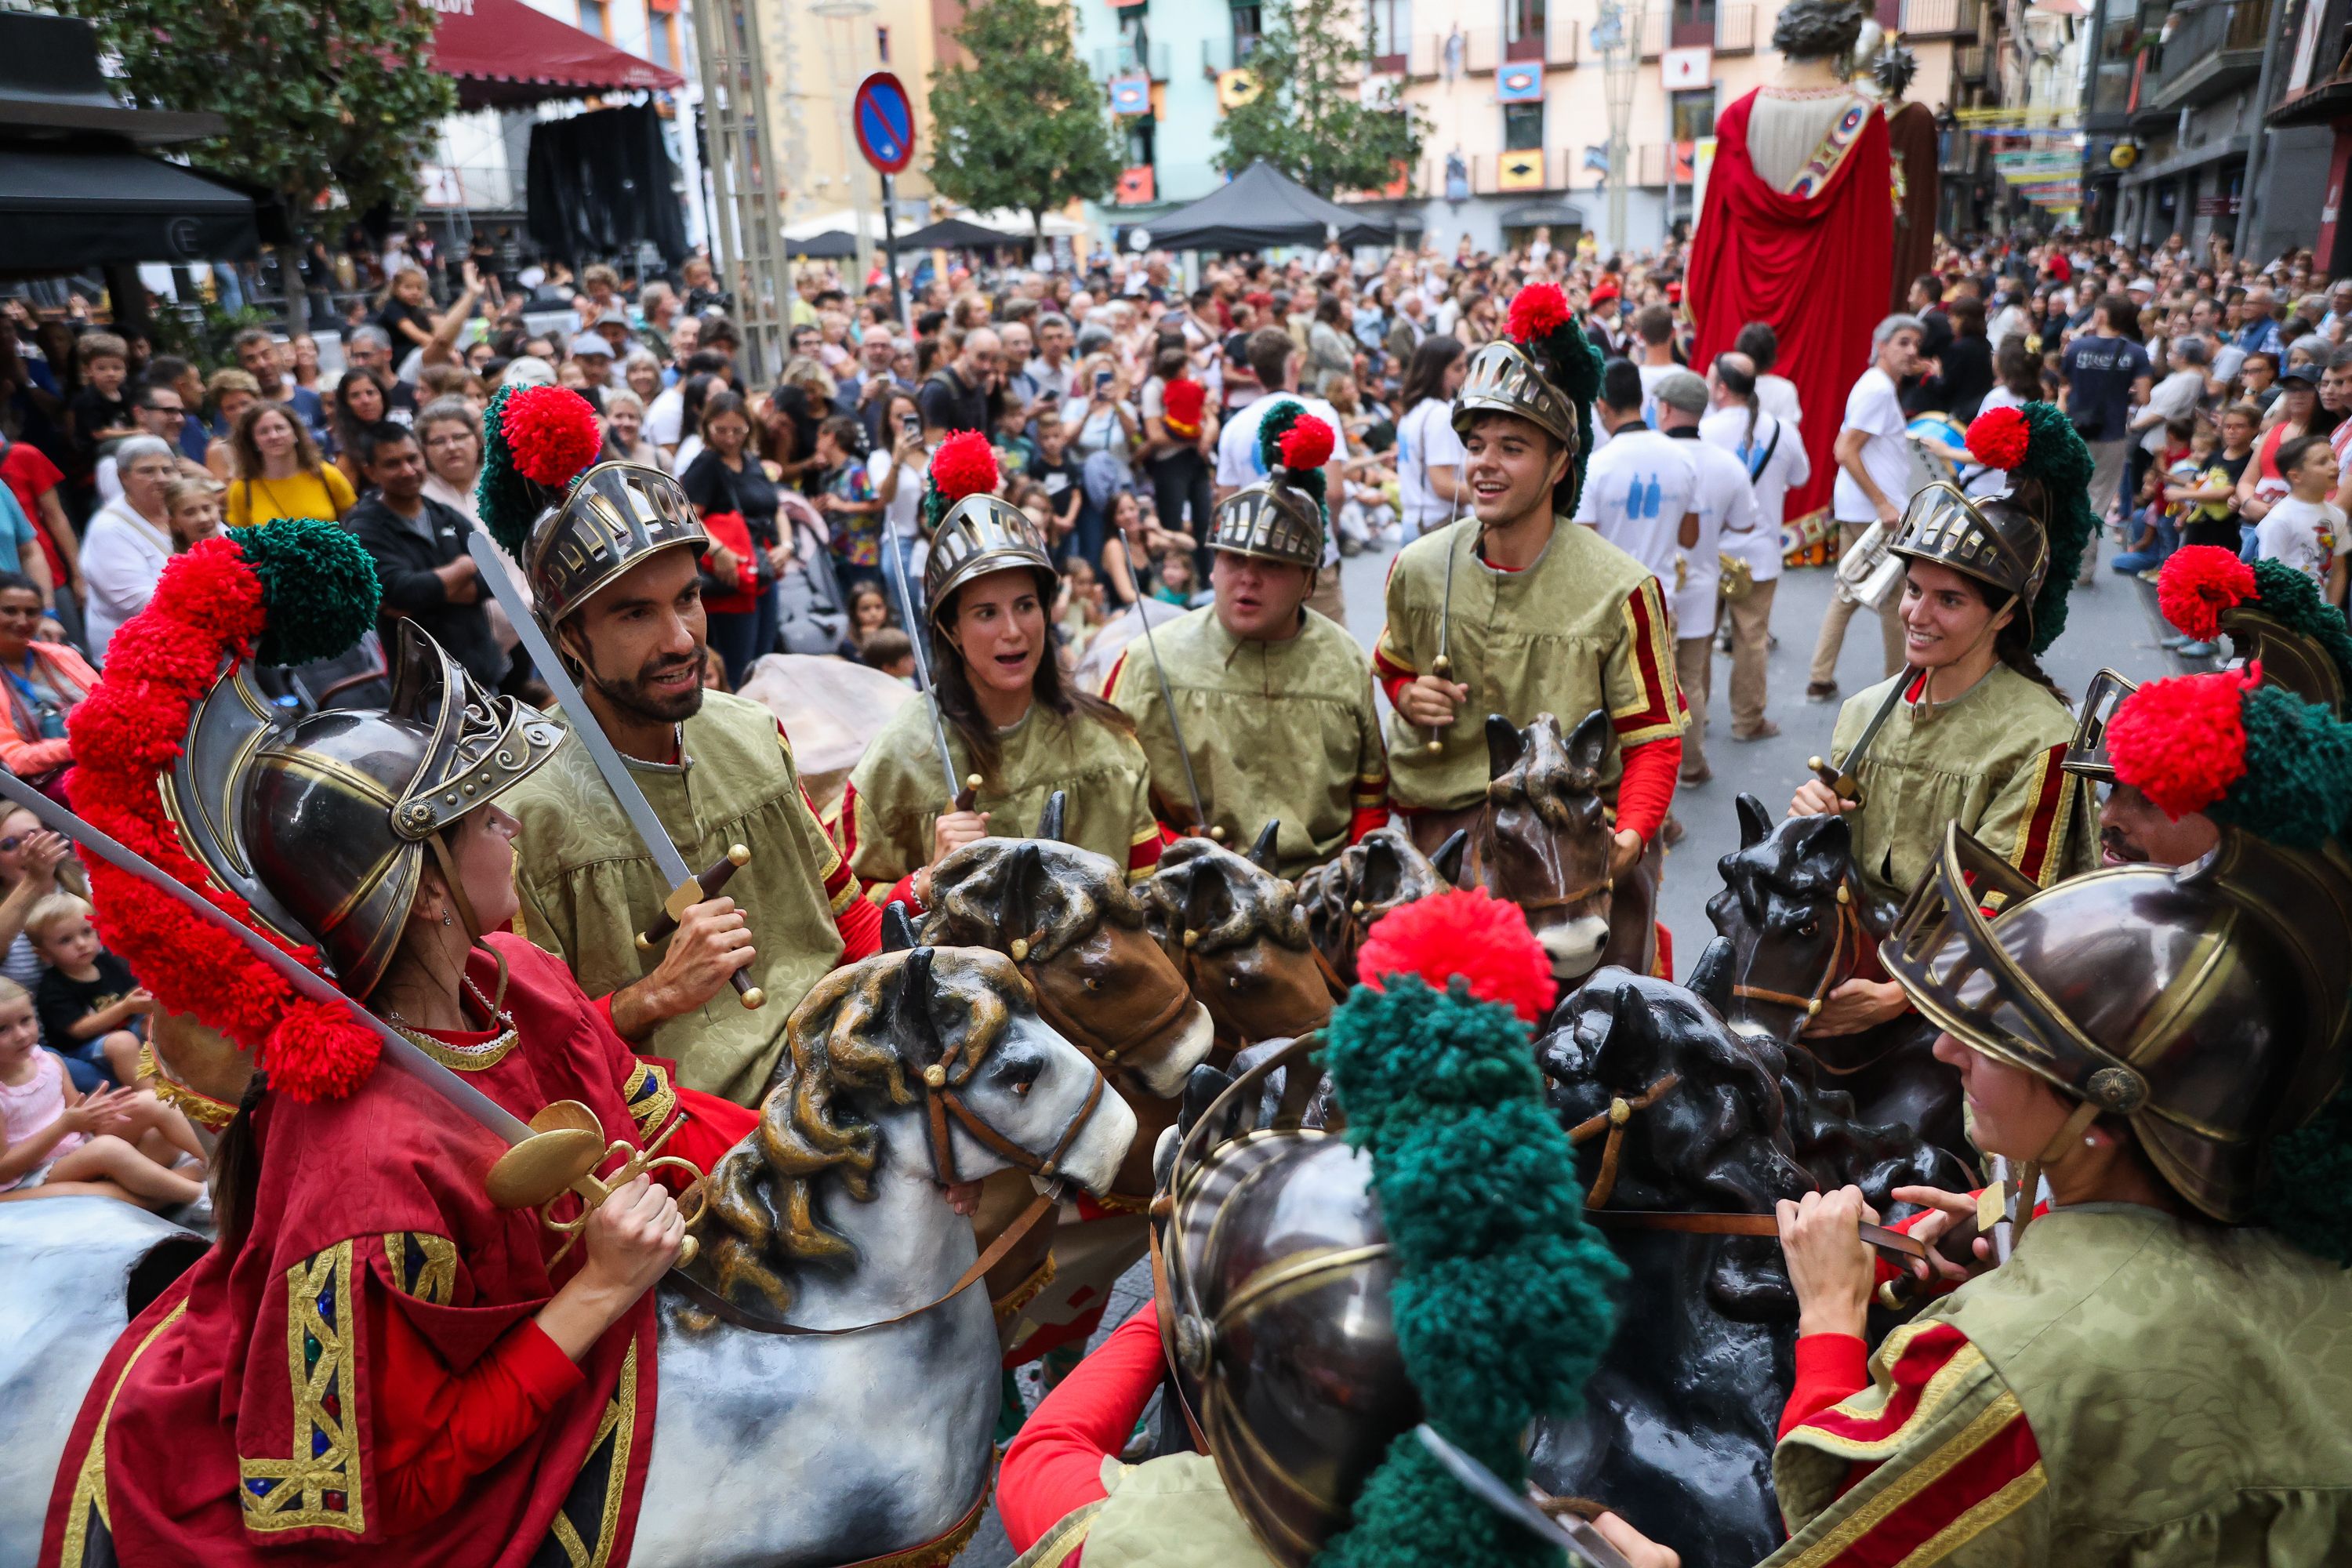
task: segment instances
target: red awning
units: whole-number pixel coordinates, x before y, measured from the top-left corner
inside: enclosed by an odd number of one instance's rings
[[[684,78],[517,0],[429,0],[439,17],[432,63],[438,70],[457,79],[461,105],[466,108],[512,107],[603,91],[680,89]]]

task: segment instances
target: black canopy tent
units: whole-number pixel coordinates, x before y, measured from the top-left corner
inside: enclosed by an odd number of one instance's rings
[[[903,251],[936,248],[953,249],[984,249],[1026,244],[1024,237],[1013,236],[960,218],[939,220],[897,238],[897,249]]]
[[[784,246],[787,254],[796,258],[828,259],[842,259],[854,257],[857,251],[855,236],[845,230],[829,230],[808,237],[785,239]]]
[[[1284,246],[1319,247],[1335,236],[1343,246],[1392,242],[1398,226],[1387,218],[1345,207],[1318,195],[1263,161],[1255,162],[1213,193],[1147,225],[1152,247],[1166,250],[1239,251]]]

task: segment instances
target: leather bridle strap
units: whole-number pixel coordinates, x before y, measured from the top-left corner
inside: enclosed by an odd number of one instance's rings
[[[945,1292],[924,1304],[890,1318],[848,1327],[819,1329],[787,1323],[746,1311],[687,1272],[675,1269],[667,1277],[698,1308],[736,1327],[761,1333],[795,1337],[837,1337],[886,1328],[910,1321],[961,1295],[997,1266],[1034,1226],[1058,1205],[1063,1194],[1063,1184],[1057,1181],[1037,1194],[1013,1223],[986,1247]]]
[[[1188,985],[1180,986],[1161,1012],[1127,1036],[1123,1044],[1107,1044],[1100,1036],[1082,1026],[1037,984],[1029,961],[1018,961],[1015,966],[1028,985],[1033,1005],[1045,1021],[1068,1040],[1100,1068],[1133,1068],[1133,1060],[1123,1060],[1133,1045],[1160,1038],[1194,1003]]]
[[[1510,900],[1524,910],[1532,911],[1564,907],[1587,900],[1601,893],[1613,891],[1613,878],[1604,878],[1601,880],[1557,895]]]
[[[1093,1073],[1086,1099],[1066,1125],[1053,1148],[1042,1160],[990,1126],[962,1102],[959,1085],[946,1082],[944,1064],[925,1069],[928,1087],[928,1127],[934,1173],[942,1185],[958,1185],[951,1140],[950,1118],[987,1149],[1004,1158],[1013,1167],[1051,1180],[1057,1174],[1061,1160],[1085,1131],[1102,1099],[1105,1082],[1099,1071]]]
[[[1822,1001],[1844,977],[1841,972],[1852,956],[1861,953],[1864,936],[1853,891],[1843,879],[1839,883],[1832,948],[1827,963],[1810,994],[1802,995],[1735,983],[1729,992],[1734,998],[1790,1007],[1803,1012],[1808,1018],[1818,1014]]]
[[[1580,1146],[1605,1131],[1607,1136],[1600,1172],[1585,1198],[1588,1214],[1603,1206],[1613,1191],[1624,1128],[1634,1111],[1647,1109],[1679,1083],[1679,1074],[1669,1072],[1633,1100],[1613,1097],[1607,1110],[1580,1123],[1568,1132],[1571,1144]]]

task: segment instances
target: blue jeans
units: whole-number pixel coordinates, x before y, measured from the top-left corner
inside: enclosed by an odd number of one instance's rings
[[[2179,531],[2174,522],[2159,511],[2151,516],[2143,514],[2142,521],[2153,530],[2155,538],[2146,548],[2119,553],[2111,560],[2111,568],[2117,573],[2135,574],[2158,569],[2179,545]]]

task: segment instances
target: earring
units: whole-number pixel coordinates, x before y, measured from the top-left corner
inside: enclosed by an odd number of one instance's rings
[[[442,923],[446,926],[450,926],[454,924],[454,917],[450,912],[445,911]]]

